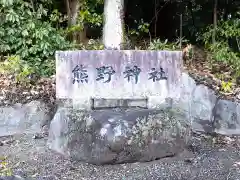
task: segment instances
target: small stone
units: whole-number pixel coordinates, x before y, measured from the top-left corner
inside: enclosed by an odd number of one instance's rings
[[[35,136],[34,134],[32,138],[35,139],[42,139],[43,137],[43,136],[39,134],[35,134]]]
[[[70,166],[69,169],[70,171],[75,170],[76,170],[76,168],[72,166]]]
[[[41,133],[44,137],[48,136],[49,132],[48,134],[48,126],[46,125],[45,124],[42,128]]]
[[[19,169],[14,172],[15,177],[16,177],[20,179],[26,178],[26,173],[23,171]]]
[[[240,94],[239,92],[236,96],[236,98],[240,100]]]
[[[185,161],[183,162],[190,163],[194,163],[194,158],[187,158],[183,160]]]
[[[31,94],[36,95],[40,93],[37,91],[31,90],[31,92],[30,90]]]
[[[3,141],[2,143],[6,145],[9,144],[13,143],[14,140],[10,139]]]

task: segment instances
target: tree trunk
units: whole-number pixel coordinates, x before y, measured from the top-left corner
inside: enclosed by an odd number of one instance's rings
[[[217,23],[217,6],[218,0],[214,0],[214,9],[213,22],[214,28],[212,36],[212,43],[214,44],[216,41],[216,37]]]
[[[66,7],[67,11],[68,21],[68,27],[71,27],[77,25],[77,19],[80,9],[80,1],[78,0],[65,0]],[[84,26],[82,31],[77,31],[72,33],[71,35],[71,39],[72,41],[76,41],[78,43],[85,42],[86,38],[86,30]]]
[[[123,44],[124,38],[124,31],[123,27],[124,23],[124,0],[105,0],[104,7],[104,19],[103,38],[103,42],[105,46],[105,48],[110,49],[121,49]]]

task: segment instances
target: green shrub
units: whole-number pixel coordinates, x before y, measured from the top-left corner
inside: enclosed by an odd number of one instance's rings
[[[81,44],[77,45],[77,49],[86,50],[103,50],[104,48],[104,44],[100,41],[102,40],[98,40],[90,39],[87,44]]]
[[[20,56],[9,56],[4,62],[0,63],[0,71],[1,73],[10,74],[14,76],[16,81],[19,82],[29,82],[30,79],[28,77],[35,71],[30,66],[20,59]]]
[[[168,42],[167,38],[165,41],[161,41],[160,39],[154,39],[154,40],[150,42],[150,44],[148,48],[150,50],[181,50],[180,45],[180,39],[179,39],[175,42]],[[182,38],[182,43],[186,43],[188,41]]]
[[[67,41],[65,39],[63,35],[63,30],[57,29],[53,27],[53,24],[48,17],[52,17],[50,13],[44,7],[44,3],[41,1],[34,6],[30,3],[26,1],[22,0],[1,0],[0,3],[0,51],[1,55],[6,56],[15,56],[19,58],[24,67],[29,67],[29,69],[39,75],[44,76],[48,76],[54,73],[55,62],[54,57],[55,50],[63,50],[71,47],[71,44]]]
[[[239,44],[240,30],[240,19],[235,18],[237,19],[233,19],[226,21],[219,21],[216,31],[216,41],[213,45],[212,42],[213,27],[212,25],[206,28],[208,29],[203,33],[201,38],[198,38],[203,41],[206,47],[211,53],[211,58],[213,62],[221,62],[226,64],[230,66],[236,77],[240,76],[240,48]],[[236,45],[234,46],[231,45],[230,41],[235,42]]]

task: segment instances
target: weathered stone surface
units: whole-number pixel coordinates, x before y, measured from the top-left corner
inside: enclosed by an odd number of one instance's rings
[[[189,123],[184,115],[175,110],[171,110],[167,108],[163,110],[138,109],[115,109],[91,111],[84,111],[68,108],[59,108],[52,122],[50,127],[48,144],[51,149],[74,159],[96,164],[133,162],[140,161],[148,161],[164,157],[173,155],[182,151],[189,137]]]
[[[213,131],[213,125],[212,127],[214,115],[213,113],[213,109],[215,105],[217,98],[214,91],[210,89],[206,86],[202,85],[197,85],[199,86],[196,86],[192,93],[192,96],[190,104],[191,109],[191,113],[190,113],[193,119],[193,124],[192,124],[194,131],[200,131],[210,133]]]
[[[41,127],[47,123],[50,122],[52,117],[51,114],[50,108],[44,103],[40,101],[32,101],[32,102],[22,105],[24,104],[16,104],[15,106],[11,107],[0,107],[0,136],[4,136],[16,134],[21,133],[37,133],[41,131]]]
[[[219,134],[228,135],[239,135],[240,133],[240,104],[238,104],[235,102],[224,100],[219,99],[216,104],[214,110],[214,124],[215,132]]]
[[[11,176],[2,176],[4,175],[0,176],[0,180],[29,180],[31,179],[26,177],[26,173],[24,171],[20,170],[15,170],[17,171],[14,170]]]
[[[121,51],[113,50],[83,51],[56,51],[56,97],[60,99],[71,99],[77,109],[90,109],[92,106],[91,98],[98,99],[148,99],[148,104],[146,105],[150,108],[157,108],[159,103],[160,105],[167,97],[175,95],[176,91],[174,91],[179,85],[182,63],[182,51],[149,51],[125,50]]]
[[[179,87],[176,90],[175,88],[176,94],[178,94],[180,95],[176,98],[172,98],[173,100],[173,106],[176,107],[177,107],[183,111],[186,112],[186,115],[189,116],[188,118],[190,119],[190,114],[189,112],[191,111],[190,103],[192,100],[192,93],[196,86],[196,84],[194,80],[186,73],[182,73],[181,79],[180,82],[181,83]],[[178,93],[179,92],[181,93]]]
[[[214,91],[204,85],[200,84],[201,85],[196,85],[194,79],[190,77],[187,73],[182,73],[181,80],[181,86],[175,90],[180,92],[180,97],[176,99],[173,99],[173,106],[171,107],[176,107],[184,113],[189,121],[190,121],[192,125],[192,129],[194,132],[211,133],[215,132],[220,134],[232,136],[233,135],[240,135],[240,106],[238,103],[227,100],[217,100],[218,98]]]
[[[2,176],[1,178],[0,176],[0,180],[27,180],[27,179],[16,176]]]

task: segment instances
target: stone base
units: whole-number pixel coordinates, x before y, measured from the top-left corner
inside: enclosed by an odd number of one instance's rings
[[[177,154],[183,150],[190,136],[190,126],[185,120],[186,115],[175,114],[174,110],[165,109],[163,110],[153,110],[136,108],[128,109],[115,109],[88,111],[83,111],[70,108],[59,108],[52,122],[50,127],[48,144],[50,148],[74,160],[78,160],[95,164],[111,164],[144,161],[149,161]]]

